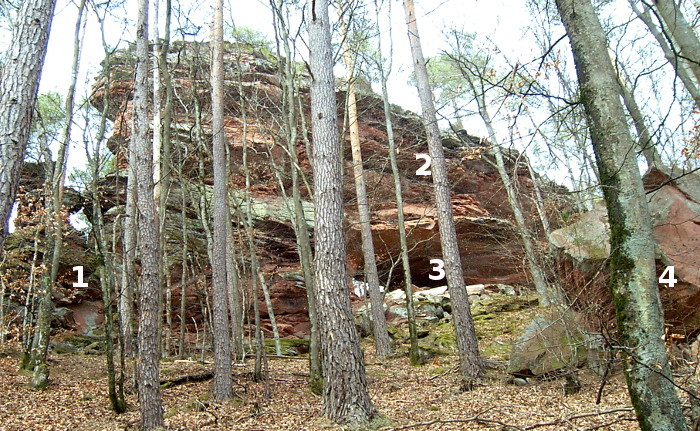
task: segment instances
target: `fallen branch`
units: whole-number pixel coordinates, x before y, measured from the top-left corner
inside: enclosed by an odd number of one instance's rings
[[[617,408],[604,411],[600,412],[590,412],[573,415],[560,419],[548,422],[542,422],[527,426],[523,430],[529,430],[541,427],[556,425],[569,421],[577,419],[608,414],[620,412],[629,412],[633,411],[633,407],[624,407],[622,408]]]
[[[204,373],[191,375],[187,375],[171,379],[161,380],[160,383],[161,388],[170,388],[175,386],[182,385],[188,383],[201,382],[210,380],[214,378],[214,372],[206,372]]]
[[[501,426],[503,430],[510,431],[523,431],[530,430],[542,427],[557,425],[577,419],[614,413],[623,412],[629,412],[634,411],[632,407],[617,408],[600,412],[591,412],[576,414],[563,418],[547,422],[542,422],[524,427],[506,423],[498,420],[480,417],[482,415],[495,407],[491,407],[471,417],[462,419],[436,419],[431,421],[411,424],[393,429],[396,431],[421,427],[429,427],[436,424],[449,424],[475,422],[481,424],[495,424]],[[618,422],[622,420],[636,420],[632,418],[621,418],[611,423]],[[590,429],[597,429],[597,426]]]

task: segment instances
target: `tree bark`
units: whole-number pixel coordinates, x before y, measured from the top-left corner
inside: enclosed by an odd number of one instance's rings
[[[153,193],[153,166],[152,147],[149,139],[148,88],[148,70],[149,66],[148,45],[148,0],[138,0],[138,17],[136,33],[136,56],[133,105],[134,109],[133,121],[132,150],[136,162],[134,169],[137,185],[137,205],[140,216],[138,225],[139,233],[138,245],[141,262],[141,284],[139,294],[138,351],[137,371],[138,393],[143,430],[152,430],[164,426],[163,418],[162,401],[159,383],[159,370],[161,314],[160,267],[160,258],[157,210]]]
[[[441,244],[448,287],[452,303],[454,329],[460,360],[460,369],[464,387],[469,389],[475,379],[484,374],[483,364],[479,354],[478,344],[472,319],[468,297],[464,280],[455,226],[452,211],[450,186],[447,176],[444,152],[437,123],[436,112],[431,92],[425,60],[422,51],[414,9],[413,0],[403,0],[414,66],[414,70],[423,113],[422,118],[427,133],[429,154],[432,161],[432,173],[437,209]]]
[[[226,157],[226,136],[224,126],[224,78],[223,55],[223,0],[215,0],[215,9],[213,25],[211,78],[212,92],[212,112],[213,148],[212,155],[214,175],[214,193],[212,198],[214,207],[213,225],[212,287],[213,297],[215,376],[213,390],[214,399],[227,400],[232,397],[232,373],[230,331],[228,312],[227,255],[227,223],[229,219],[228,194],[227,186],[228,180]]]
[[[391,340],[388,333],[383,298],[379,288],[379,282],[371,226],[369,204],[367,196],[366,185],[360,142],[356,95],[354,80],[355,61],[348,42],[349,32],[349,24],[343,20],[341,24],[341,31],[343,38],[343,58],[348,73],[347,100],[348,118],[353,166],[353,175],[357,200],[357,205],[360,224],[362,246],[364,262],[364,272],[369,288],[373,333],[377,356],[382,357],[389,356],[392,352]],[[347,0],[343,7],[350,8]]]
[[[78,7],[78,15],[75,26],[73,45],[73,58],[71,70],[71,79],[65,101],[65,116],[62,135],[51,177],[49,209],[53,222],[46,232],[52,237],[47,242],[47,252],[44,257],[44,262],[50,262],[49,270],[44,278],[44,295],[39,312],[38,325],[35,339],[36,343],[32,349],[33,374],[29,385],[34,388],[43,389],[48,383],[49,369],[46,363],[50,334],[50,322],[53,309],[53,287],[57,280],[63,243],[63,227],[65,223],[65,213],[63,213],[63,197],[66,174],[66,167],[71,137],[75,91],[80,61],[81,40],[80,36],[83,15],[86,1],[82,0]]]
[[[281,70],[283,91],[284,131],[287,151],[290,159],[290,174],[292,181],[292,197],[294,208],[294,215],[292,222],[295,232],[297,248],[302,269],[307,298],[310,324],[309,385],[312,392],[318,395],[322,395],[322,371],[316,300],[314,283],[313,252],[306,217],[302,203],[300,181],[300,177],[303,173],[299,166],[297,143],[298,130],[297,125],[296,104],[299,99],[299,93],[295,83],[296,76],[292,56],[291,42],[283,11],[285,7],[284,0],[279,0],[275,5],[275,0],[271,0],[271,6],[273,10],[273,24],[279,33],[278,41],[278,57],[283,58],[283,66]],[[305,131],[303,114],[302,117],[302,133],[305,139],[308,135]],[[284,57],[279,52],[280,40],[284,51]]]
[[[700,82],[700,42],[692,27],[689,24],[675,0],[652,0],[666,27],[666,29],[677,46],[675,55],[680,57],[687,63],[697,82]]]
[[[637,16],[642,20],[656,40],[663,52],[666,59],[673,68],[683,84],[693,99],[696,106],[700,107],[700,90],[697,84],[694,80],[688,68],[687,62],[682,60],[672,48],[666,37],[653,21],[649,10],[645,5],[641,11],[637,4],[637,0],[629,0],[630,5]]]
[[[556,4],[570,40],[579,81],[581,96],[587,116],[608,213],[611,235],[610,282],[621,344],[627,348],[625,372],[629,391],[641,429],[645,431],[686,430],[665,351],[663,320],[655,269],[655,244],[652,235],[652,222],[636,158],[632,157],[634,144],[628,130],[623,107],[619,99],[620,91],[615,72],[609,57],[605,35],[590,0],[556,0]]]
[[[333,59],[327,1],[312,1],[307,2],[308,12],[307,22],[309,37],[311,82],[311,99],[315,216],[315,268],[316,274],[315,281],[318,317],[322,349],[324,413],[332,422],[362,426],[368,423],[378,414],[368,394],[363,360],[346,285],[347,269],[343,209],[340,147],[338,138],[335,84],[333,73]]]
[[[56,0],[27,0],[21,2],[17,23],[8,51],[5,53],[3,66],[0,70],[0,250],[4,243],[9,217],[15,200],[31,124],[55,6]]]

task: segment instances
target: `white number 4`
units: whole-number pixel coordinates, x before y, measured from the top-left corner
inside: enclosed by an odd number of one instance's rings
[[[73,283],[73,287],[88,287],[88,283],[84,282],[83,270],[83,266],[75,266],[74,268],[73,266],[73,271],[77,271],[77,275],[78,281],[75,283]]]
[[[444,278],[445,276],[444,265],[444,261],[440,259],[431,259],[429,264],[434,265],[432,269],[432,270],[438,273],[438,275],[428,275],[431,280],[440,280]]]
[[[674,266],[667,266],[666,268],[659,278],[659,284],[667,284],[671,289],[677,283],[677,279],[675,277]]]
[[[416,160],[422,159],[426,162],[416,171],[416,175],[423,176],[429,176],[431,175],[431,171],[429,169],[431,165],[431,159],[429,155],[425,154],[416,154],[415,156]]]

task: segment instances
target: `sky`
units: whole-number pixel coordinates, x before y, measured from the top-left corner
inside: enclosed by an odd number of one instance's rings
[[[441,47],[445,47],[443,31],[454,26],[493,39],[500,47],[510,47],[515,55],[522,57],[524,44],[517,43],[523,36],[519,29],[528,24],[525,2],[508,0],[417,0],[416,5],[419,29],[424,52],[427,57],[438,54]],[[72,44],[77,8],[70,0],[58,0],[41,85],[40,92],[53,91],[65,93],[69,79],[72,54]],[[408,87],[406,77],[411,66],[410,54],[403,10],[401,2],[393,1],[392,20],[396,77],[389,83],[392,102],[415,111],[420,110],[416,90]],[[236,24],[249,27],[272,36],[271,15],[267,1],[257,0],[227,0],[230,8],[224,19],[232,16]],[[91,14],[83,40],[82,81],[91,80],[98,72],[103,53],[97,22]],[[107,31],[108,44],[114,44],[120,39],[131,41],[134,37],[132,28],[122,29],[121,23],[112,23]],[[197,16],[190,19],[203,25],[202,34],[206,35],[212,7],[203,2],[203,6],[197,9]],[[135,0],[127,0],[127,10],[131,12],[127,18],[134,24],[136,11]],[[383,25],[383,32],[388,35],[388,26],[386,21]]]

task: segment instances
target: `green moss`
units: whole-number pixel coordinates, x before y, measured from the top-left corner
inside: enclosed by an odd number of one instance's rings
[[[310,341],[303,339],[280,338],[280,343],[283,356],[284,355],[290,355],[294,356],[299,354],[300,351],[304,352],[308,352],[310,348]],[[265,339],[266,351],[270,354],[275,354],[276,352],[275,344],[274,339]]]

